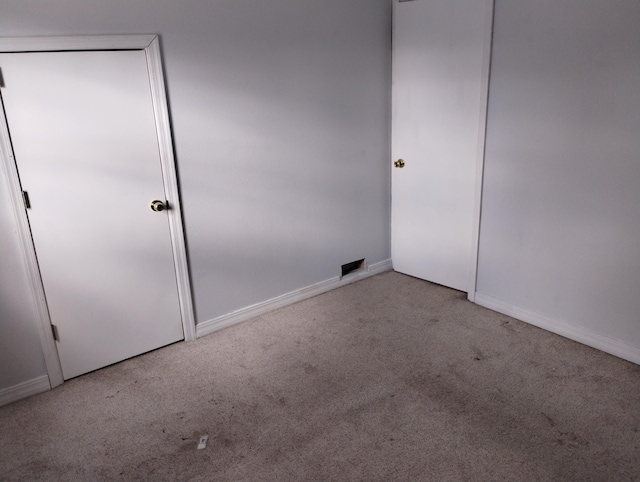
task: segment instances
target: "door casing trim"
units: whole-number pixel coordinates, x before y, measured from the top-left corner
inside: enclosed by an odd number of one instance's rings
[[[165,196],[170,207],[167,211],[184,337],[185,341],[191,341],[196,339],[195,319],[178,182],[161,57],[158,35],[122,35],[116,36],[40,37],[0,38],[0,53],[21,52],[126,50],[141,50],[145,53],[150,84],[164,185]],[[0,109],[0,167],[7,176],[10,197],[17,225],[30,285],[37,312],[37,324],[51,388],[64,383],[62,371],[56,345],[51,330],[51,322],[28,219],[24,204],[17,166],[12,148],[4,109]]]

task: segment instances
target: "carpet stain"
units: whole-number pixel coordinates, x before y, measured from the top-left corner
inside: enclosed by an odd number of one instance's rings
[[[485,352],[477,347],[472,347],[472,351],[474,352],[473,360],[478,361],[485,360],[490,358]]]
[[[514,327],[513,322],[512,324],[510,320],[503,320],[501,323],[501,327],[505,328],[504,329],[510,333],[514,334],[518,334],[520,332]]]
[[[551,427],[555,427],[556,423],[552,418],[544,413],[541,413],[547,420],[549,423]]]
[[[574,448],[583,447],[588,447],[590,443],[572,432],[563,432],[559,431],[558,433],[560,437],[556,439],[556,440],[559,445],[567,445]]]
[[[309,363],[305,363],[301,366],[303,366],[305,373],[310,374],[316,374],[318,371],[318,367]]]

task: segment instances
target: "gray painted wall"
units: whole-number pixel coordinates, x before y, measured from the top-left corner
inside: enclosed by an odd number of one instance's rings
[[[640,349],[640,3],[636,0],[550,0],[520,1],[498,0],[496,4],[478,274],[478,291],[543,316],[589,330]]]
[[[192,274],[197,320],[201,322],[340,275],[340,265],[363,257],[371,264],[390,258],[390,46],[391,6],[389,0],[194,0],[98,1],[76,0],[26,0],[18,2],[0,2],[0,36],[15,36],[156,33],[161,37]],[[0,323],[2,367],[0,389],[45,374],[27,285],[14,280],[25,276],[11,235],[12,215],[2,208],[2,302]],[[5,305],[5,295],[11,299],[11,305]]]

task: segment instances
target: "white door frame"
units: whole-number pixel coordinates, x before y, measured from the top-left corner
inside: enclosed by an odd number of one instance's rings
[[[182,322],[185,341],[191,341],[196,339],[195,321],[178,185],[159,43],[158,35],[127,35],[120,36],[38,37],[12,38],[0,38],[0,53],[17,52],[130,50],[143,50],[146,56],[164,185],[165,197],[170,207],[167,211]],[[12,205],[15,215],[31,288],[37,309],[39,333],[51,387],[60,386],[64,381],[56,345],[52,332],[50,317],[24,202],[17,168],[10,140],[4,109],[0,107],[0,167],[7,177]]]

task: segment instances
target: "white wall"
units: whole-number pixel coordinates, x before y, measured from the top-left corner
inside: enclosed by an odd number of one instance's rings
[[[391,6],[389,0],[143,0],[25,0],[18,2],[0,2],[0,36],[14,36],[160,33],[181,188],[197,320],[201,322],[340,275],[340,265],[364,257],[369,264],[389,259],[390,46]],[[14,286],[4,294],[5,281],[25,276],[13,248],[5,262],[3,249],[1,333],[17,333],[0,340],[0,353],[30,353],[17,359],[22,371],[3,370],[0,376],[0,388],[45,373],[26,286]],[[11,214],[2,209],[2,246],[10,242]],[[17,310],[4,307],[5,296],[9,296]]]
[[[32,299],[24,258],[7,184],[6,174],[0,168],[0,389],[15,386],[22,382],[47,374],[36,323],[37,315]]]
[[[640,363],[640,3],[636,0],[534,0],[517,2],[500,0],[496,2],[478,275],[478,292],[494,303],[543,326],[591,343]]]

